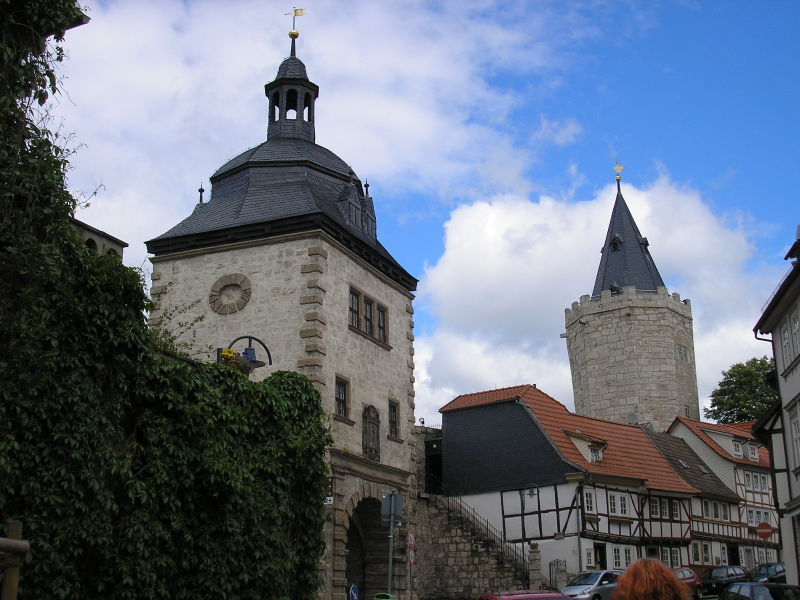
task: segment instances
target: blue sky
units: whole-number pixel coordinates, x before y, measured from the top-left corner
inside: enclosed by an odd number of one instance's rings
[[[591,290],[614,197],[614,163],[624,163],[623,192],[669,289],[692,299],[699,387],[702,402],[729,364],[769,352],[769,345],[753,340],[752,327],[764,302],[788,266],[782,260],[800,222],[797,206],[800,74],[800,3],[790,1],[610,2],[371,1],[329,2],[314,0],[298,20],[298,53],[321,92],[317,105],[317,142],[337,153],[371,184],[381,241],[420,282],[416,304],[417,414],[435,422],[437,409],[456,394],[532,382],[571,407],[572,397],[563,331],[563,309]],[[223,162],[266,138],[266,102],[262,90],[288,52],[289,7],[270,1],[147,2],[121,0],[89,4],[90,24],[67,33],[63,93],[51,110],[65,132],[75,132],[71,189],[93,197],[77,217],[129,242],[125,263],[148,268],[144,244],[188,215],[197,200],[197,189]]]

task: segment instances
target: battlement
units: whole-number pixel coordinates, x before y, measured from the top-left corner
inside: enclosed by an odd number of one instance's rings
[[[637,291],[634,286],[625,286],[620,293],[614,294],[609,290],[603,290],[600,296],[581,295],[579,302],[573,302],[570,308],[565,309],[565,324],[569,328],[572,323],[584,316],[627,308],[665,308],[673,311],[688,319],[692,319],[691,306],[691,301],[687,299],[682,300],[679,293],[670,294],[666,287],[660,287],[653,292],[647,292]]]

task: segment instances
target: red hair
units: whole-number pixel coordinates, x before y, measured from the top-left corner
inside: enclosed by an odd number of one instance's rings
[[[673,572],[659,561],[652,559],[640,559],[627,568],[619,578],[617,586],[611,600],[688,600],[689,593],[688,589],[676,576]]]

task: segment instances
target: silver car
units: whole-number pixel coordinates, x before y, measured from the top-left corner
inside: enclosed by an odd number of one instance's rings
[[[622,574],[622,570],[599,570],[595,571],[585,571],[573,577],[560,592],[576,600],[610,600],[612,595],[616,588],[618,577]]]

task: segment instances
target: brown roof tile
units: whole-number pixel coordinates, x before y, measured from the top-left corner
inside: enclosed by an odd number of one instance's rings
[[[697,491],[676,474],[641,427],[611,422],[571,413],[564,405],[532,385],[521,385],[470,394],[460,395],[439,410],[443,413],[479,406],[484,406],[507,401],[518,400],[527,406],[561,455],[581,470],[595,474],[643,480],[646,488],[683,493],[697,493]],[[588,462],[567,434],[575,432],[584,437],[606,442],[602,461]]]
[[[681,422],[718,454],[726,459],[736,463],[752,466],[756,465],[765,468],[770,468],[771,461],[768,449],[760,443],[753,433],[751,428],[754,422],[744,422],[732,424],[723,424],[704,422],[678,416],[670,427],[670,431],[676,422]],[[759,443],[759,458],[758,462],[750,460],[746,457],[736,457],[720,446],[706,431],[716,431],[747,440]]]

